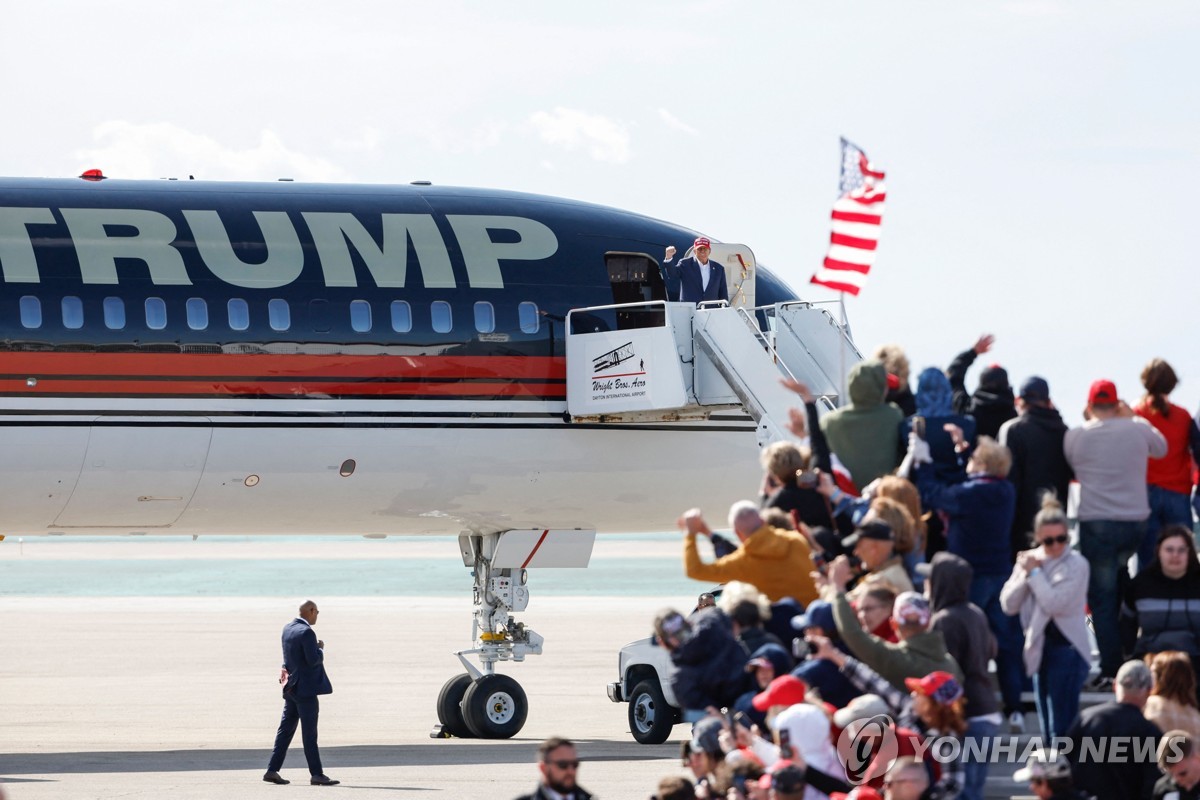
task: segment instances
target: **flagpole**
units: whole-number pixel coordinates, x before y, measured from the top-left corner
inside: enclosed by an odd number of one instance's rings
[[[839,296],[841,339],[839,343],[839,375],[840,379],[839,390],[839,407],[847,406],[846,389],[846,341],[845,343],[847,320],[845,302],[845,291],[840,291]]]

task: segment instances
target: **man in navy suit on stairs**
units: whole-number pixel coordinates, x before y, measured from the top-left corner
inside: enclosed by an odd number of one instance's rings
[[[682,259],[672,269],[671,264],[677,249],[673,246],[667,247],[664,262],[668,274],[673,273],[678,277],[680,284],[679,302],[699,303],[703,301],[729,300],[724,267],[710,260],[711,244],[707,237],[697,237],[693,244],[693,256]]]
[[[285,626],[282,635],[283,663],[279,681],[283,686],[284,709],[264,781],[277,784],[290,783],[279,774],[298,723],[302,729],[303,748],[311,775],[310,783],[314,785],[335,785],[340,782],[324,775],[318,750],[317,729],[319,707],[318,696],[332,693],[332,687],[323,667],[323,641],[317,639],[312,626],[316,624],[319,611],[315,603],[309,599],[299,607],[299,617]]]

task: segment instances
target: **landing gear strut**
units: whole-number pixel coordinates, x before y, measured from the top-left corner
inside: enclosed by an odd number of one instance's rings
[[[494,672],[497,661],[523,661],[526,656],[542,653],[543,637],[512,618],[511,613],[525,610],[529,602],[527,566],[582,567],[589,562],[595,531],[520,530],[486,534],[460,534],[459,544],[464,563],[473,569],[473,648],[454,653],[467,671],[454,676],[443,685],[437,701],[438,723],[430,737],[510,738],[522,729],[529,712],[526,693],[513,678]],[[482,667],[476,667],[466,656],[476,655]]]

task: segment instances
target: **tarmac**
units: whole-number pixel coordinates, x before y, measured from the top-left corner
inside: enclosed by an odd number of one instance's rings
[[[396,599],[317,599],[323,612],[317,625],[335,692],[321,700],[320,743],[326,774],[343,782],[341,787],[311,787],[298,734],[282,771],[294,783],[282,788],[261,781],[282,707],[277,681],[281,626],[295,615],[294,603],[278,599],[169,599],[5,597],[0,602],[5,657],[0,668],[0,777],[9,800],[80,798],[273,798],[300,792],[352,792],[355,798],[514,798],[535,788],[535,746],[549,735],[564,735],[579,742],[581,785],[602,798],[649,798],[662,776],[680,773],[678,751],[687,729],[681,725],[670,744],[644,747],[631,739],[624,706],[609,702],[604,688],[616,676],[619,646],[646,634],[649,619],[663,599],[549,599],[523,618],[546,638],[545,653],[498,669],[517,678],[530,696],[529,718],[520,734],[509,740],[433,740],[434,701],[443,682],[462,669],[451,652],[469,644],[470,602]]]
[[[599,799],[645,800],[663,776],[687,774],[678,755],[689,728],[680,724],[663,746],[638,745],[629,734],[626,705],[609,702],[605,686],[617,678],[617,654],[624,644],[648,635],[655,612],[668,605],[687,611],[708,585],[683,579],[677,535],[598,537],[590,569],[530,571],[530,608],[516,617],[546,638],[543,654],[497,668],[520,681],[530,700],[529,716],[521,733],[509,740],[431,739],[438,690],[462,668],[452,652],[471,646],[470,578],[452,540],[273,539],[41,538],[0,542],[0,788],[9,800],[117,798],[280,798],[302,793],[352,792],[354,798],[513,798],[531,792],[537,783],[536,746],[550,735],[575,739],[582,760],[579,782]],[[335,692],[321,699],[320,743],[325,769],[341,786],[311,787],[298,733],[283,768],[288,787],[261,782],[282,707],[278,682],[281,630],[308,596],[322,607],[317,633],[326,642],[326,662]],[[985,794],[992,799],[1022,794],[1007,764],[993,766]]]
[[[617,652],[624,643],[643,636],[664,598],[535,597],[522,619],[546,638],[544,653],[498,669],[518,679],[529,695],[530,711],[524,730],[510,740],[432,740],[428,734],[436,721],[435,702],[441,683],[462,669],[452,652],[470,645],[470,604],[467,598],[316,598],[323,611],[316,630],[326,644],[326,662],[335,692],[321,700],[320,744],[326,773],[343,783],[329,788],[310,786],[298,734],[282,771],[294,783],[278,787],[261,782],[281,708],[278,683],[280,630],[295,614],[296,602],[284,598],[102,597],[0,597],[0,632],[4,643],[0,671],[0,780],[9,800],[77,798],[278,798],[303,793],[353,792],[355,798],[509,798],[530,792],[536,784],[535,750],[539,741],[556,734],[578,741],[581,784],[600,798],[648,798],[663,775],[682,774],[678,753],[687,726],[678,726],[671,742],[657,746],[639,745],[629,736],[625,705],[609,702],[604,687],[616,677]]]

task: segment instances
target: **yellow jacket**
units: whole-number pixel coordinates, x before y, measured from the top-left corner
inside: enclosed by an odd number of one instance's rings
[[[786,597],[792,597],[806,606],[819,596],[810,574],[815,569],[807,540],[799,532],[777,529],[765,524],[750,535],[735,551],[711,563],[705,563],[700,560],[694,535],[686,535],[684,539],[684,564],[687,577],[697,580],[724,583],[735,580],[751,583],[774,602]]]

